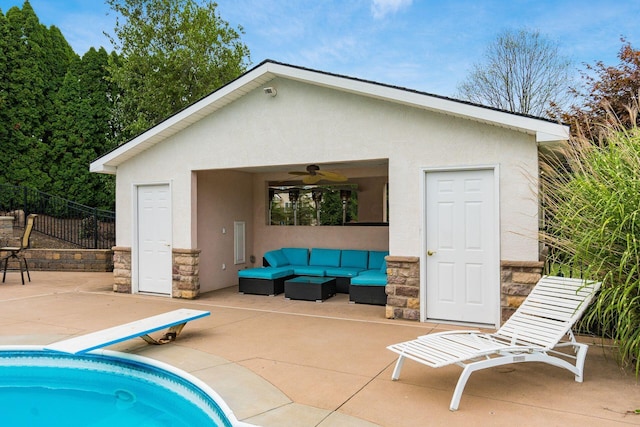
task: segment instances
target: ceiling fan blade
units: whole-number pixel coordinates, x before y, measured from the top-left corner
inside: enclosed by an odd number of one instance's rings
[[[325,179],[330,181],[339,182],[343,182],[348,180],[349,179],[345,176],[334,172],[322,171],[317,171],[317,174],[322,176]]]
[[[323,176],[317,174],[315,175],[309,175],[305,176],[302,180],[303,183],[308,184],[315,184],[323,179]]]

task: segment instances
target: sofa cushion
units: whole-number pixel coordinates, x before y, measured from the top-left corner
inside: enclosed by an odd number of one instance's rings
[[[282,251],[283,250],[272,250],[274,251],[269,251],[264,254],[264,257],[271,267],[280,267],[285,266],[290,264],[288,259]]]
[[[358,276],[351,278],[351,285],[378,286],[383,286],[387,284],[387,275],[379,271],[373,270],[368,270],[359,274]]]
[[[358,268],[363,270],[367,269],[368,257],[368,251],[364,250],[342,250],[340,264],[341,267],[354,268]]]
[[[304,276],[325,276],[325,267],[321,266],[293,266],[294,274]]]
[[[387,267],[387,263],[386,260],[383,259],[383,260],[380,270],[381,272],[386,274]]]
[[[309,265],[308,258],[308,248],[282,248],[281,250],[289,261],[289,264],[299,266],[304,266]]]
[[[385,256],[389,255],[389,251],[369,251],[369,255],[368,268],[369,270],[378,269],[382,269],[384,263],[384,270],[386,267]]]
[[[237,271],[239,277],[259,279],[264,279],[271,280],[293,275],[294,273],[293,269],[289,267],[257,267],[259,268],[246,269]]]
[[[331,277],[354,277],[364,270],[363,269],[352,267],[351,268],[347,267],[337,267],[339,268],[331,267],[327,267],[325,271],[325,275]]]
[[[317,266],[338,267],[340,266],[340,258],[341,252],[339,249],[335,249],[313,248],[311,251],[311,255],[309,265]]]

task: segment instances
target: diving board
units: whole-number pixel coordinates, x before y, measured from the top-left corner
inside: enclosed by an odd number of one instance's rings
[[[211,312],[189,309],[180,309],[165,313],[106,329],[56,342],[43,347],[48,350],[74,354],[84,353],[134,338],[140,337],[150,344],[164,344],[175,340],[187,322],[208,316]],[[167,333],[160,339],[151,338],[148,334],[161,330],[167,328]]]

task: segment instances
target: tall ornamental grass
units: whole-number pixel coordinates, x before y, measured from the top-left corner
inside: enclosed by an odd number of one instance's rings
[[[556,252],[562,254],[562,262],[572,265],[574,273],[581,271],[584,278],[602,280],[602,287],[594,303],[583,318],[583,326],[613,340],[617,348],[621,365],[634,368],[637,377],[640,371],[640,128],[624,129],[610,125],[605,128],[604,138],[596,144],[583,138],[573,138],[563,150],[547,156],[542,163],[542,196],[546,222],[542,240]]]

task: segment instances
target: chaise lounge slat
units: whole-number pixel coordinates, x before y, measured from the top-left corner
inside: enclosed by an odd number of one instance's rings
[[[477,370],[514,363],[529,362],[540,362],[566,369],[573,373],[577,382],[582,382],[584,366],[588,345],[576,341],[571,329],[574,324],[580,317],[601,285],[599,282],[576,279],[545,276],[538,283],[516,311],[495,334],[483,333],[476,331],[452,331],[420,336],[413,340],[391,345],[386,347],[399,355],[392,376],[393,381],[398,379],[405,359],[409,359],[434,368],[455,364],[463,368],[450,403],[450,410],[457,410],[466,383],[470,375]],[[554,349],[573,346],[574,354],[558,352]]]
[[[46,350],[75,354],[84,353],[134,338],[139,337],[150,343],[157,344],[163,344],[174,340],[187,322],[210,315],[210,312],[190,309],[180,309],[136,321],[61,341],[45,346]],[[147,335],[166,328],[170,331],[160,341],[152,338]]]

